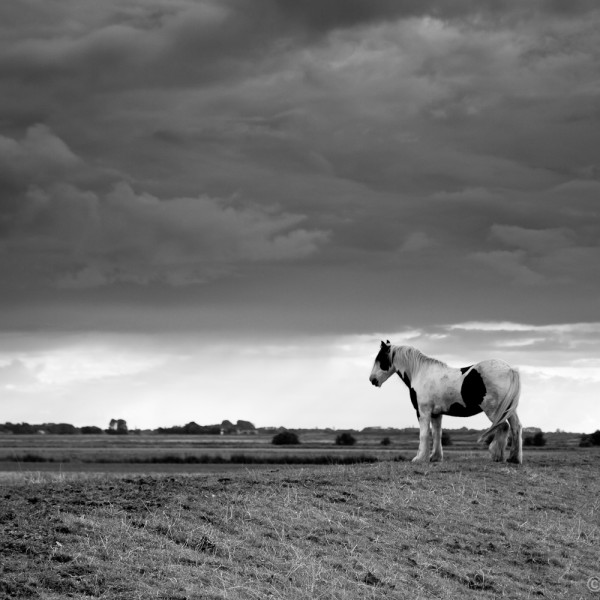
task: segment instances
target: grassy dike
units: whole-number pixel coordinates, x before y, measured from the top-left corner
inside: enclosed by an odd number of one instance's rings
[[[593,598],[587,584],[591,577],[600,576],[600,482],[597,477],[598,452],[573,452],[532,458],[519,468],[465,455],[441,464],[419,465],[404,462],[322,467],[285,467],[228,474],[152,476],[10,474],[0,479],[0,598],[205,599],[246,599],[489,598]]]

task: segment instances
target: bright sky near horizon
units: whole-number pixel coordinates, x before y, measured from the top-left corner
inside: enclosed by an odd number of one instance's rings
[[[0,10],[0,421],[55,422],[105,426],[114,417],[140,428],[246,419],[260,426],[317,427],[415,426],[417,422],[405,386],[395,379],[377,390],[367,378],[381,339],[408,344],[458,367],[495,356],[519,367],[523,378],[520,414],[525,426],[588,432],[600,429],[600,9],[597,1],[392,0],[10,0]],[[485,427],[485,418],[445,419],[445,427]]]

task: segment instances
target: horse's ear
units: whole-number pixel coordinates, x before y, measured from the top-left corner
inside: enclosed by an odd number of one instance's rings
[[[391,343],[388,339],[386,343],[387,346],[391,346]]]

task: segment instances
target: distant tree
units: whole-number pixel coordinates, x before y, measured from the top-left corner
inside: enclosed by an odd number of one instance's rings
[[[160,427],[152,431],[158,434],[169,435],[188,435],[186,434],[195,435],[204,434],[219,435],[221,432],[221,425],[216,424],[204,426],[198,424],[194,422],[191,422],[183,426]]]
[[[221,432],[225,434],[235,433],[236,429],[235,425],[230,421],[226,419],[226,420],[222,421],[221,426]]]
[[[253,431],[256,429],[253,423],[243,420],[238,420],[236,424],[236,428],[240,431]]]
[[[198,434],[202,433],[202,427],[193,421],[183,426],[182,431],[182,433],[187,434]]]
[[[600,430],[596,430],[593,434],[586,434],[582,435],[580,441],[579,446],[582,447],[600,446]]]
[[[81,433],[84,434],[102,434],[103,432],[101,428],[96,426],[85,426],[81,427]]]
[[[128,434],[128,429],[126,421],[122,419],[114,420],[116,419],[111,419],[107,433],[111,434],[124,435]]]
[[[71,435],[77,433],[77,429],[72,424],[64,423],[60,423],[56,424],[52,423],[42,425],[42,429],[48,433],[55,434],[64,435],[66,434]]]
[[[443,432],[442,430],[441,440],[442,446],[450,446],[452,445],[452,441],[451,436],[449,432],[444,430]]]
[[[391,443],[391,441],[389,437],[385,437],[380,441],[381,445],[385,446],[389,446]]]
[[[181,426],[173,426],[171,427],[159,427],[155,430],[154,431],[159,434],[171,435],[175,435],[182,434],[183,432],[183,427]]]
[[[297,434],[291,431],[286,431],[278,432],[272,439],[272,444],[277,445],[296,445],[301,443]]]
[[[339,434],[336,438],[335,443],[336,445],[351,446],[355,444],[356,440],[354,436],[347,432]]]
[[[203,431],[202,432],[203,434],[218,435],[221,433],[221,429],[220,425],[216,424],[212,425],[202,426]]]
[[[12,424],[8,423],[6,424],[12,432],[14,434],[34,434],[38,432],[40,426],[31,425],[28,423],[22,422],[24,423]]]
[[[523,441],[523,445],[528,446],[532,446],[541,447],[546,445],[547,441],[542,431],[537,431],[533,436],[529,435],[525,437]]]

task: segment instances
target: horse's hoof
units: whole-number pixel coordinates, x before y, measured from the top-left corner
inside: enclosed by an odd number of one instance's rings
[[[415,463],[428,462],[429,462],[429,459],[426,457],[419,457],[417,456],[413,458],[411,462]]]

